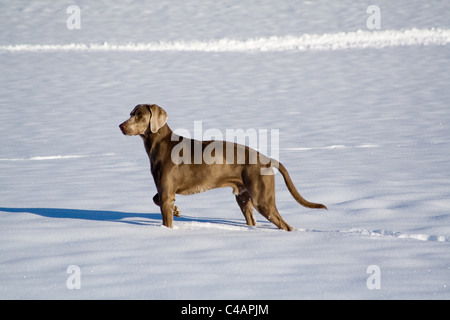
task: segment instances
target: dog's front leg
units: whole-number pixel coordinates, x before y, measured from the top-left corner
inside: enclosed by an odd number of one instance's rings
[[[159,206],[160,208],[161,204],[160,198],[158,192],[153,198],[154,203],[158,206]],[[177,217],[180,217],[181,215],[179,208],[175,205],[174,204],[173,215]]]
[[[160,198],[161,202],[160,208],[161,210],[163,225],[169,228],[173,228],[173,219],[174,207],[175,195],[168,194],[162,193]]]

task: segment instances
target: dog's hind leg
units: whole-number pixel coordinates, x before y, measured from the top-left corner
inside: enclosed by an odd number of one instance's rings
[[[282,229],[288,231],[292,231],[295,229],[287,223],[281,216],[278,211],[276,207],[274,207],[270,208],[263,205],[264,206],[257,206],[256,208],[258,211],[260,213],[271,222],[276,225],[279,229]]]
[[[246,187],[249,192],[251,196],[251,201],[256,210],[267,219],[274,224],[280,229],[291,231],[295,229],[292,227],[282,218],[277,209],[275,201],[275,181],[273,175],[258,175],[256,179],[250,179],[246,180]]]
[[[256,221],[253,213],[254,209],[252,202],[249,195],[248,190],[236,195],[236,200],[246,220],[247,225],[251,226],[255,226],[256,225]]]

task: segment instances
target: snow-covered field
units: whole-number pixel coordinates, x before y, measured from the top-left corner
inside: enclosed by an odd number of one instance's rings
[[[267,1],[4,1],[0,3],[0,299],[144,298],[149,299],[450,299],[450,67],[450,3],[446,1]],[[247,227],[230,189],[213,190],[203,194],[176,197],[183,217],[175,219],[174,229],[161,227],[161,215],[151,199],[156,192],[141,138],[123,136],[118,126],[138,103],[157,103],[168,111],[170,128],[194,131],[194,121],[202,121],[203,131],[232,129],[279,130],[279,160],[285,165],[301,194],[309,200],[326,204],[329,211],[316,211],[301,207],[291,196],[280,175],[276,175],[277,203],[280,214],[297,230],[291,233],[280,231],[257,214],[258,227]],[[367,6],[375,4],[380,8],[381,30],[367,29]],[[80,29],[68,29],[66,8],[74,4],[80,8]]]

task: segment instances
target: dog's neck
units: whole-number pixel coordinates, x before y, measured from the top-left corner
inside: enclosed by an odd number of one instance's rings
[[[148,154],[152,153],[155,149],[155,146],[159,144],[162,140],[166,139],[170,140],[173,132],[167,124],[160,128],[159,129],[156,133],[152,133],[149,129],[145,134],[140,135],[144,142],[145,147]]]

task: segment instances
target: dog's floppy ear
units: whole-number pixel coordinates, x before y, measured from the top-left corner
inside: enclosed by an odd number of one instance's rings
[[[160,128],[164,126],[167,121],[167,113],[160,107],[154,104],[149,106],[149,109],[151,113],[150,124],[150,129],[152,133],[156,133]]]

